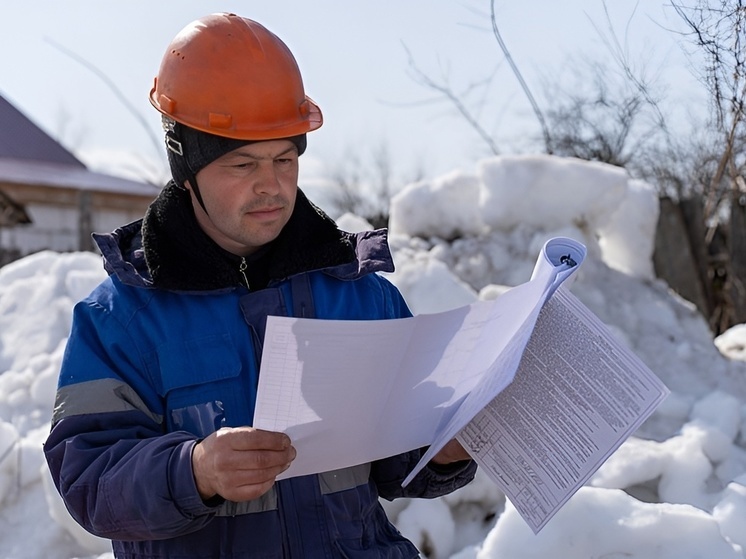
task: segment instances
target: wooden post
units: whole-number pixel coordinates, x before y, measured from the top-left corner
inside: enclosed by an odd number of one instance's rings
[[[83,251],[93,251],[93,243],[91,238],[91,234],[93,230],[92,223],[93,218],[92,213],[92,195],[90,191],[86,190],[80,190],[78,197],[78,250]]]

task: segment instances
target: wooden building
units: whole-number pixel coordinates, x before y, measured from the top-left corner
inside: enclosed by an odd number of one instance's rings
[[[60,252],[92,250],[91,232],[106,232],[141,217],[160,189],[156,186],[91,171],[71,153],[47,134],[0,95],[0,265],[38,251],[48,249]]]

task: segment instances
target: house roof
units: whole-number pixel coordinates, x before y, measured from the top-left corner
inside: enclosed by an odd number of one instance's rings
[[[143,183],[87,170],[84,166],[79,167],[67,164],[40,161],[31,163],[22,160],[0,157],[0,183],[42,185],[100,192],[106,192],[154,197],[159,193],[159,188],[151,184]]]
[[[153,185],[91,171],[69,151],[56,141],[0,95],[0,183],[38,185],[104,192],[119,193],[127,195],[155,197],[159,189]]]
[[[65,164],[85,169],[85,165],[70,152],[40,128],[1,95],[0,96],[0,157]]]

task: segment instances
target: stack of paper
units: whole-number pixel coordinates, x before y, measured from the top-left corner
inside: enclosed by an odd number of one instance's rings
[[[643,363],[617,342],[603,324],[565,289],[555,293],[576,271],[586,257],[585,246],[569,238],[553,238],[543,246],[530,280],[509,290],[494,301],[481,301],[455,310],[403,319],[367,321],[342,321],[268,317],[253,427],[288,433],[297,451],[297,458],[279,479],[342,468],[429,446],[429,450],[403,484],[407,484],[447,442],[456,437],[511,500],[534,531],[538,531],[619,445],[648,417],[669,392]]]

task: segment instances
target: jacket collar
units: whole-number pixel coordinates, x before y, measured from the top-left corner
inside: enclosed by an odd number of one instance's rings
[[[127,225],[108,235],[93,235],[106,260],[105,268],[127,284],[181,291],[201,291],[229,289],[245,284],[239,268],[241,258],[225,251],[211,240],[200,228],[194,215],[188,192],[178,188],[171,181],[149,208],[143,220]],[[340,231],[329,217],[307,199],[299,188],[293,213],[277,239],[247,260],[250,274],[258,274],[264,284],[281,280],[300,273],[322,269],[339,278],[348,279],[376,271],[394,271],[384,230],[361,233],[356,235]]]
[[[242,259],[224,250],[211,240],[198,225],[188,192],[169,183],[150,207],[143,220],[142,231],[144,254],[154,286],[174,290],[211,290],[232,287],[245,283],[239,268]],[[349,237],[337,229],[336,224],[311,203],[299,189],[295,205],[290,219],[276,240],[247,260],[250,267],[262,266],[263,282],[282,279],[301,272],[349,263],[355,258],[355,252]],[[258,270],[250,270],[251,275]]]

